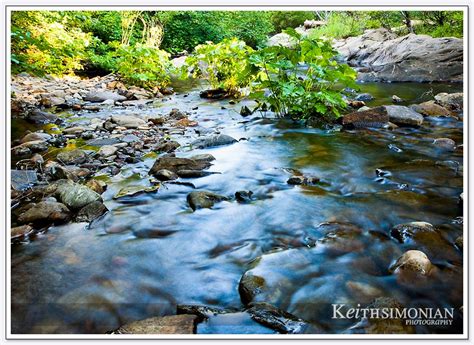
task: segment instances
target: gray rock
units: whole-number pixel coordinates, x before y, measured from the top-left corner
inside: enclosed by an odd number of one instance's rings
[[[212,147],[232,144],[238,141],[230,136],[224,134],[220,134],[218,135],[212,136],[204,138],[198,139],[191,143],[191,146],[194,148],[201,149],[209,147]]]
[[[452,94],[444,93],[439,93],[434,97],[437,104],[452,111],[454,111],[458,112],[463,110],[463,93],[450,93]]]
[[[86,144],[90,146],[98,146],[98,147],[106,145],[112,145],[120,143],[122,140],[118,139],[120,138],[102,138],[92,139],[87,141]]]
[[[47,141],[51,139],[52,137],[51,135],[46,133],[40,132],[35,132],[33,133],[29,133],[24,136],[21,140],[21,143],[25,143],[33,141]]]
[[[201,161],[210,162],[215,160],[215,157],[213,155],[209,154],[198,154],[193,156],[189,158],[196,161]]]
[[[84,100],[91,102],[103,102],[107,100],[118,101],[122,101],[126,100],[126,97],[114,92],[108,91],[92,91],[85,95]]]
[[[47,142],[42,140],[38,140],[36,141],[29,141],[21,144],[12,148],[11,151],[13,155],[18,156],[22,156],[31,154],[37,152],[42,152],[47,151],[49,146]]]
[[[16,190],[21,191],[29,188],[36,184],[38,181],[36,171],[32,170],[11,170],[11,186]]]
[[[111,121],[116,124],[123,127],[135,129],[141,126],[145,126],[146,124],[145,120],[142,119],[131,115],[115,115],[111,117]]]
[[[54,123],[58,121],[58,116],[54,114],[46,112],[41,111],[37,109],[35,109],[27,114],[25,119],[29,122],[36,124],[43,124]]]
[[[58,154],[56,158],[57,160],[63,164],[67,165],[72,164],[80,164],[86,162],[88,158],[88,156],[83,150],[77,149],[73,149],[75,150],[68,151],[64,151]]]
[[[108,210],[104,204],[100,201],[97,200],[88,204],[82,208],[80,210],[76,216],[76,222],[90,222],[106,213]]]
[[[176,180],[178,177],[178,175],[172,171],[166,169],[162,169],[155,172],[154,175],[157,179],[161,181],[165,181]]]
[[[113,155],[117,152],[118,148],[116,146],[108,145],[104,145],[99,149],[98,154],[103,157],[108,157]]]
[[[19,215],[18,222],[22,224],[33,223],[33,224],[42,225],[48,223],[53,223],[58,224],[66,222],[70,219],[70,211],[64,204],[52,201],[43,201],[35,204],[31,207],[25,212]]]
[[[161,152],[170,153],[174,151],[181,146],[180,145],[178,142],[170,140],[171,141],[165,141],[160,143],[154,147],[153,148],[154,151]]]
[[[100,195],[89,188],[87,186],[72,182],[73,181],[66,181],[62,180],[57,182],[56,196],[61,202],[71,209],[80,209],[85,206],[95,201],[101,201],[102,199]]]
[[[403,126],[420,126],[423,122],[423,116],[418,113],[412,109],[404,106],[394,105],[388,105],[390,106],[385,106],[385,108],[389,117],[389,121],[398,125]]]
[[[358,79],[363,81],[426,82],[443,81],[460,82],[463,78],[463,40],[456,38],[435,38],[425,35],[410,34],[403,37],[399,37],[385,29],[366,30],[363,35],[337,41],[334,46],[348,63],[353,66],[363,67],[364,72],[359,72]]]
[[[371,94],[367,93],[361,93],[363,94],[358,94],[355,98],[356,101],[369,101],[374,99],[374,98]]]
[[[187,200],[189,204],[193,211],[202,208],[211,208],[214,204],[222,201],[229,200],[227,197],[220,195],[207,191],[193,191],[187,195]]]

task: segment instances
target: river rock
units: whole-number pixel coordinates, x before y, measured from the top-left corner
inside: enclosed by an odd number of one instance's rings
[[[358,79],[364,81],[422,82],[446,81],[459,82],[463,80],[463,40],[456,38],[435,38],[425,35],[411,34],[401,37],[385,29],[366,30],[363,35],[340,40],[334,43],[335,49],[339,51],[345,61],[352,66],[364,68],[364,72],[359,72]]]
[[[36,184],[38,181],[37,175],[36,171],[32,170],[11,170],[11,184],[12,188],[18,191],[21,191],[29,188]]]
[[[70,165],[71,166],[63,166],[56,162],[52,161],[48,161],[45,166],[44,170],[51,180],[60,180],[65,179],[70,180],[75,182],[79,180],[87,177],[93,173],[88,169]]]
[[[165,181],[176,180],[178,177],[178,175],[172,171],[166,169],[162,169],[155,172],[154,173],[154,177],[161,181]]]
[[[35,132],[33,133],[29,133],[24,136],[21,140],[20,142],[23,143],[34,141],[47,141],[51,139],[52,137],[51,135],[46,133],[40,132]]]
[[[153,150],[157,152],[161,152],[170,153],[174,151],[181,146],[178,142],[170,140],[171,141],[165,141],[160,143],[154,147],[153,146]]]
[[[133,196],[144,193],[150,193],[154,192],[158,190],[160,186],[159,185],[151,186],[147,187],[147,186],[136,185],[134,186],[130,186],[124,187],[117,192],[113,197],[114,199],[118,199],[124,197],[128,197]]]
[[[84,96],[84,100],[86,101],[93,102],[103,102],[108,100],[117,101],[122,101],[126,100],[126,97],[114,92],[108,91],[91,91]]]
[[[160,317],[155,317],[133,322],[125,325],[112,333],[116,334],[143,334],[147,335],[160,334],[193,334],[197,317],[194,315],[181,314],[183,315],[175,315]]]
[[[118,147],[111,145],[103,145],[105,146],[101,146],[98,152],[99,155],[103,157],[108,157],[113,155],[117,152],[118,148]]]
[[[107,185],[104,181],[95,179],[90,179],[85,185],[90,189],[99,194],[102,194],[105,190],[107,186]]]
[[[81,208],[76,216],[75,221],[78,222],[90,222],[104,214],[108,211],[107,207],[100,201],[97,200],[92,202]]]
[[[385,108],[389,117],[389,121],[397,125],[404,126],[420,126],[423,122],[423,116],[418,113],[412,109],[408,107],[396,105],[392,105],[388,106],[385,106]]]
[[[20,226],[19,226],[11,228],[11,238],[12,240],[22,238],[33,232],[34,228],[28,225],[22,225]]]
[[[323,333],[321,329],[312,325],[296,316],[267,303],[261,302],[259,303],[251,303],[250,306],[246,311],[250,314],[252,319],[261,324],[277,331],[281,334],[298,334],[309,333],[314,334]]]
[[[455,141],[449,138],[438,138],[433,141],[433,145],[434,145],[439,148],[446,151],[453,151],[456,149],[456,145]]]
[[[129,129],[135,129],[142,126],[145,126],[146,124],[145,120],[142,119],[131,115],[115,115],[111,117],[111,121],[115,124],[119,126],[122,126]]]
[[[179,120],[187,118],[187,114],[183,112],[176,108],[173,108],[168,115],[170,118],[175,120]]]
[[[426,254],[421,251],[417,250],[408,250],[390,267],[390,271],[396,274],[416,273],[417,275],[426,276],[430,275],[432,270],[433,270],[433,266]]]
[[[191,143],[191,147],[198,149],[203,149],[208,147],[212,147],[232,144],[238,141],[230,136],[224,134],[220,134],[218,135],[212,136],[199,139],[198,139]]]
[[[18,156],[23,156],[38,152],[43,152],[47,150],[49,146],[47,142],[42,140],[39,140],[35,141],[29,141],[21,144],[12,148],[11,151],[13,155]]]
[[[364,249],[364,243],[362,239],[362,230],[358,227],[350,223],[334,222],[321,223],[317,228],[317,232],[325,235],[317,241],[318,245],[324,246],[330,252],[336,255],[342,255],[340,254],[362,252]]]
[[[295,176],[297,175],[290,177],[287,181],[288,184],[293,185],[312,185],[317,184],[320,180],[320,179],[316,177],[306,176]]]
[[[36,124],[43,124],[54,123],[58,121],[59,119],[57,115],[35,109],[27,114],[25,119],[29,122]]]
[[[235,193],[235,197],[238,202],[243,203],[248,203],[252,201],[252,197],[253,193],[252,191],[238,191]]]
[[[72,164],[79,164],[87,162],[88,156],[83,150],[79,149],[73,149],[75,150],[65,151],[62,152],[57,155],[56,159],[63,164],[67,165]]]
[[[398,224],[391,229],[391,236],[398,240],[400,243],[404,243],[420,233],[431,233],[435,232],[434,227],[430,223],[424,222],[412,222],[410,223]]]
[[[31,223],[38,225],[43,225],[47,223],[53,223],[58,224],[66,222],[70,219],[70,212],[68,208],[63,204],[58,202],[50,201],[43,201],[33,205],[25,212],[19,215],[18,222],[22,224]]]
[[[214,174],[218,174],[218,172],[205,171],[201,170],[190,170],[182,169],[177,171],[177,173],[179,177],[186,178],[198,178],[208,176]]]
[[[402,103],[403,101],[403,99],[396,95],[392,95],[392,102],[395,103]]]
[[[83,127],[77,126],[73,126],[75,127],[70,127],[63,130],[63,134],[70,135],[74,135],[78,136],[82,134],[85,130],[85,128]]]
[[[342,117],[342,124],[344,127],[353,128],[380,127],[382,127],[389,121],[389,117],[385,108],[386,107],[376,107],[363,111],[358,111],[347,114]]]
[[[149,172],[149,174],[154,175],[160,170],[165,169],[177,173],[181,170],[203,170],[211,166],[209,162],[202,160],[195,160],[187,158],[169,157],[159,157],[155,162]]]
[[[229,200],[227,197],[220,195],[207,191],[193,191],[187,195],[187,199],[188,203],[194,212],[198,209],[205,208],[211,208],[214,204],[222,201]]]
[[[193,156],[189,158],[196,161],[200,161],[209,162],[214,161],[216,159],[213,155],[209,154],[198,154]]]
[[[374,99],[374,97],[369,93],[361,93],[363,94],[358,94],[355,98],[356,101],[369,101]]]
[[[434,102],[436,101],[428,101],[417,105],[412,105],[411,108],[415,111],[423,115],[424,116],[438,116],[451,117],[455,115],[452,112],[436,103]]]
[[[79,209],[95,201],[102,201],[101,196],[86,186],[70,181],[66,181],[62,180],[58,181],[55,195],[56,195],[61,202],[65,204],[68,208],[73,209]]]
[[[436,103],[443,107],[455,112],[458,112],[463,110],[463,93],[459,92],[461,93],[441,93],[437,94],[434,98],[435,98]]]

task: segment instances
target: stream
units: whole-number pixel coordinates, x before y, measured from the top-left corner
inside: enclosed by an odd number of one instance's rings
[[[426,118],[421,128],[400,127],[395,129],[325,130],[305,127],[301,124],[259,113],[245,118],[239,115],[240,106],[254,104],[246,99],[234,105],[227,100],[212,101],[199,98],[200,85],[189,89],[177,88],[177,94],[143,109],[117,108],[67,117],[66,122],[85,123],[94,117],[107,117],[113,114],[167,114],[173,108],[191,112],[189,119],[199,122],[199,127],[176,131],[169,136],[183,145],[175,152],[180,158],[208,152],[216,158],[209,170],[217,173],[199,178],[181,179],[195,185],[165,184],[156,192],[115,199],[114,195],[125,186],[150,184],[148,172],[156,157],[150,156],[142,162],[127,165],[115,176],[102,176],[108,187],[102,196],[109,212],[90,224],[74,223],[52,227],[28,241],[12,245],[11,275],[12,333],[104,333],[128,322],[154,316],[176,314],[176,304],[192,304],[239,309],[243,307],[238,288],[242,274],[254,267],[273,280],[280,280],[281,289],[268,297],[274,305],[310,322],[317,322],[326,333],[344,333],[353,322],[331,320],[330,303],[366,303],[352,286],[370,286],[407,306],[424,305],[455,308],[458,316],[450,327],[433,328],[420,326],[416,333],[463,333],[458,309],[463,305],[463,253],[454,246],[455,239],[462,234],[461,211],[458,204],[463,187],[463,151],[443,151],[431,144],[435,138],[449,137],[459,145],[463,143],[463,122],[452,118]],[[394,93],[405,100],[406,105],[430,100],[439,92],[462,92],[462,84],[361,83],[361,92],[370,92],[375,98],[368,106],[390,104]],[[428,286],[408,287],[398,283],[387,268],[408,249],[423,250],[441,273]],[[197,333],[270,333],[275,332],[252,321],[242,312],[207,320],[197,326]],[[319,225],[326,222],[349,223],[363,231],[344,254],[332,252],[328,246],[314,244],[325,235]],[[237,191],[252,191],[253,202],[223,201],[208,209],[191,210],[185,198],[193,190],[206,190],[232,198]],[[437,237],[401,244],[389,235],[392,226],[413,221],[429,222],[435,226]],[[230,145],[192,150],[186,144],[197,137],[196,128],[203,134],[221,132],[240,141]],[[295,172],[320,178],[316,185],[294,186],[286,182]],[[21,137],[27,129],[23,121],[14,119],[12,125],[12,140]],[[286,257],[272,258],[272,254],[287,253]],[[386,172],[381,177],[376,168]]]

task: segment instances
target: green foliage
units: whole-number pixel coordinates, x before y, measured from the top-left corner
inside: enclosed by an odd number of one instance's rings
[[[330,16],[326,24],[326,25],[311,30],[311,37],[343,38],[362,34],[367,24],[367,16],[362,12],[357,12],[353,11],[351,12],[333,12]]]
[[[316,18],[314,12],[302,11],[275,11],[271,13],[271,21],[274,27],[275,32],[278,33],[285,29],[290,28],[295,28],[304,24],[305,20],[313,20]]]
[[[429,35],[433,37],[454,37],[463,38],[463,13],[459,11],[425,11],[420,14],[420,16],[423,20],[423,24],[416,28],[416,33],[421,34],[425,34]]]
[[[327,40],[308,38],[304,38],[292,28],[284,31],[296,40],[296,44],[291,48],[280,46],[267,47],[253,54],[250,59],[255,69],[257,79],[253,89],[260,90],[253,94],[261,102],[269,104],[271,110],[282,116],[288,115],[296,119],[305,119],[311,117],[315,117],[325,122],[338,117],[341,111],[346,105],[340,91],[345,87],[355,87],[356,72],[347,65],[337,63],[334,58],[337,53]],[[269,89],[270,93],[266,98],[264,90]]]
[[[26,71],[41,75],[48,73],[56,75],[70,74],[82,68],[82,63],[86,57],[86,50],[92,39],[91,34],[82,32],[79,28],[75,27],[81,19],[77,14],[69,14],[69,12],[41,11],[13,11],[12,15],[11,40],[12,44],[11,59],[13,73]]]
[[[150,89],[166,87],[170,82],[169,72],[171,68],[171,64],[169,60],[169,53],[157,48],[148,47],[138,43],[133,46],[119,46],[115,53],[115,67],[116,71],[125,82],[134,85]]]
[[[191,69],[193,70],[192,77],[207,79],[213,89],[222,89],[234,96],[239,96],[242,88],[249,86],[253,78],[250,68],[251,66],[248,59],[254,50],[243,42],[235,39],[225,39],[221,42],[216,44],[209,42],[207,44],[199,45],[195,48],[195,52],[186,59],[186,63],[184,67],[184,71]]]

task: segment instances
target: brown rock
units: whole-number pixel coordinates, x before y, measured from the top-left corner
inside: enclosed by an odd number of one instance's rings
[[[130,323],[123,326],[113,333],[118,334],[193,334],[195,330],[195,321],[198,317],[194,315],[181,314],[183,315],[176,315],[160,317],[155,317]]]
[[[449,110],[436,103],[434,102],[436,101],[429,101],[416,105],[412,105],[411,108],[417,112],[425,116],[438,116],[451,117],[455,116],[455,114]]]
[[[342,121],[343,126],[351,128],[381,127],[385,125],[389,121],[389,117],[385,108],[386,107],[376,107],[368,110],[363,111],[353,112],[343,116]]]

